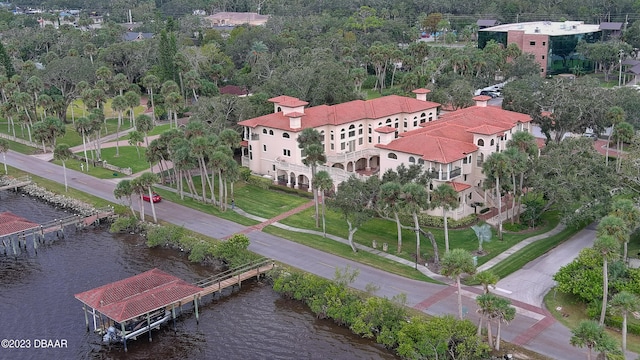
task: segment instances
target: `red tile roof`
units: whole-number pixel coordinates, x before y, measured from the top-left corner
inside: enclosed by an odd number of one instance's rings
[[[0,235],[7,235],[16,233],[22,231],[39,227],[39,224],[30,221],[24,218],[18,216],[10,212],[2,212],[0,215]]]
[[[424,160],[446,164],[464,158],[469,154],[477,150],[477,146],[472,143],[439,137],[424,133],[415,135],[397,139],[386,145],[380,144],[375,146],[384,149],[418,155]]]
[[[226,94],[239,96],[244,95],[249,95],[249,91],[245,88],[247,87],[242,87],[234,85],[227,85],[219,89],[220,94]]]
[[[472,186],[464,183],[463,183],[452,181],[451,182],[447,182],[447,184],[451,185],[457,193],[467,189],[471,187]]]
[[[488,135],[501,134],[514,128],[518,122],[527,123],[531,121],[531,116],[509,111],[493,106],[473,106],[444,114],[437,120],[421,124],[421,128],[400,134],[399,138],[386,145],[377,145],[381,148],[419,155],[425,160],[446,164],[463,158],[470,153],[476,151],[477,147],[474,143],[474,134]]]
[[[375,131],[381,133],[391,133],[396,131],[397,130],[393,127],[389,126],[384,126],[382,127],[376,128]]]
[[[422,112],[437,108],[440,104],[395,95],[391,95],[371,100],[357,100],[335,105],[321,105],[304,109],[305,116],[300,129],[291,129],[288,116],[278,113],[269,114],[240,122],[239,125],[253,128],[260,126],[289,131],[301,131],[305,128],[314,128],[326,125],[339,125],[367,119],[376,119],[388,117],[395,117],[403,113],[413,113]],[[280,96],[268,100],[281,105],[293,107],[298,99],[286,96]]]
[[[148,271],[129,278],[118,281],[75,295],[77,299],[117,322],[122,322],[164,307],[182,299],[198,294],[202,289],[155,268]]]

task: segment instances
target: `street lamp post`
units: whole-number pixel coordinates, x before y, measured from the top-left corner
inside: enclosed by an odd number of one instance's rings
[[[619,50],[619,86],[618,84],[619,88],[622,84],[622,57],[624,52],[623,50]]]

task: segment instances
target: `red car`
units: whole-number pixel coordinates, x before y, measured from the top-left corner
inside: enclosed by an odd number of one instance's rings
[[[161,196],[154,192],[152,195],[151,200],[154,202],[152,203],[157,203],[161,201]],[[148,194],[144,194],[146,195],[143,195],[143,200],[147,202],[150,202],[150,198]]]

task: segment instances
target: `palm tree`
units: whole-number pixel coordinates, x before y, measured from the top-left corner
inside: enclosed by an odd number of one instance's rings
[[[512,212],[510,219],[513,225],[516,215],[516,199],[519,194],[517,182],[517,174],[523,174],[530,168],[526,154],[522,152],[515,148],[508,148],[504,153],[508,161],[508,172],[511,177],[512,183],[512,204],[511,208]]]
[[[414,222],[414,229],[416,236],[416,251],[415,258],[416,256],[415,268],[417,269],[418,262],[420,258],[420,229],[419,220],[417,215],[422,209],[427,207],[428,201],[428,196],[424,186],[414,183],[407,183],[402,187],[400,196],[403,210],[412,215]],[[434,250],[435,263],[439,263],[439,257],[437,249],[437,245],[435,245]]]
[[[98,79],[106,82],[110,81],[113,76],[111,69],[105,66],[101,66],[96,70],[95,74]]]
[[[112,80],[113,88],[118,91],[119,95],[123,97],[123,94],[124,90],[128,88],[130,83],[128,79],[125,74],[119,73],[114,76]]]
[[[486,323],[487,330],[487,342],[490,348],[493,348],[493,340],[491,323],[491,319],[493,315],[495,306],[496,299],[499,298],[494,294],[490,293],[486,293],[476,297],[476,303],[478,307],[477,312],[479,315],[479,321],[477,331],[477,336],[480,337],[482,333],[483,322],[486,318],[487,324]]]
[[[613,106],[607,110],[606,116],[606,120],[608,120],[611,124],[611,131],[608,137],[607,143],[605,164],[608,166],[609,152],[611,138],[615,130],[616,125],[624,121],[625,121],[626,115],[624,109],[618,106]]]
[[[94,56],[97,55],[98,51],[96,47],[93,43],[86,43],[83,49],[83,53],[89,57],[92,64],[94,63]]]
[[[458,313],[461,320],[463,319],[462,306],[461,283],[461,278],[462,274],[474,275],[476,271],[476,266],[474,263],[471,253],[463,249],[454,249],[449,252],[444,254],[441,265],[441,271],[444,276],[455,279],[458,291],[457,295],[458,305]]]
[[[488,179],[492,179],[495,183],[496,196],[496,200],[498,208],[498,238],[502,241],[502,201],[500,183],[500,178],[504,177],[507,174],[509,166],[509,162],[507,156],[499,151],[490,155],[483,164],[483,171],[488,177]]]
[[[6,152],[8,152],[9,148],[9,141],[5,139],[1,138],[0,139],[0,153],[4,154],[3,155],[3,160],[5,175],[9,174],[8,173],[6,157]]]
[[[625,352],[627,347],[627,326],[628,314],[636,311],[640,310],[640,298],[636,295],[627,291],[622,291],[614,295],[610,303],[613,313],[622,315],[623,319],[622,326],[622,351]]]
[[[326,162],[326,157],[323,145],[322,144],[323,137],[315,128],[306,128],[301,131],[297,138],[298,146],[301,150],[302,148],[304,158],[302,159],[303,164],[311,168],[312,179],[315,177],[317,166]],[[319,210],[317,192],[311,187],[314,195],[316,227],[319,227]]]
[[[123,95],[119,95],[112,99],[111,106],[112,110],[118,112],[118,121],[116,131],[116,137],[119,138],[119,133],[122,122],[123,113],[127,106],[127,102]],[[120,141],[116,140],[116,157],[120,156],[119,155],[119,142]]]
[[[212,194],[214,191],[212,183],[208,176],[207,166],[206,168],[207,157],[210,151],[210,147],[214,145],[209,142],[207,137],[203,136],[198,136],[191,139],[191,143],[192,153],[198,160],[200,170],[202,193],[202,199],[205,204],[206,202],[206,192],[205,187],[208,182]]]
[[[402,185],[396,181],[390,181],[381,185],[380,190],[380,204],[385,207],[382,209],[390,211],[394,214],[397,230],[397,253],[400,253],[402,248],[402,226],[399,217],[399,212],[401,204]]]
[[[149,98],[151,102],[153,123],[155,124],[156,119],[155,118],[155,110],[154,97],[153,99],[154,93],[154,89],[158,88],[160,84],[159,79],[154,75],[149,74],[151,75],[146,75],[143,79],[143,86],[146,88],[149,95]]]
[[[322,199],[321,203],[322,207],[321,211],[322,219],[323,236],[326,237],[326,232],[325,209],[325,204],[326,192],[333,189],[334,184],[330,174],[326,171],[323,170],[316,173],[315,178],[311,179],[315,190],[318,189],[321,191]]]
[[[132,184],[132,180],[124,179],[117,183],[113,193],[115,198],[121,200],[119,199],[123,199],[126,201],[126,205],[129,207],[134,218],[138,218],[137,217],[133,208],[133,205],[131,197],[134,192]]]
[[[76,120],[75,127],[76,131],[81,134],[83,143],[83,148],[85,160],[87,168],[87,173],[89,170],[88,158],[87,154],[86,141],[87,136],[90,132],[92,126],[90,120],[85,117],[81,117]]]
[[[590,320],[584,320],[580,322],[576,328],[572,329],[572,336],[570,339],[570,345],[577,347],[585,347],[588,349],[587,360],[591,360],[593,350],[605,353],[610,352],[617,353],[617,341],[605,331],[603,327],[594,321]]]
[[[629,199],[616,199],[612,204],[611,215],[621,218],[625,223],[627,227],[629,234],[633,233],[640,225],[640,210],[635,206],[633,201]],[[624,244],[623,257],[623,261],[627,262],[628,248],[627,250],[629,239],[631,237],[626,237]]]
[[[51,109],[51,108],[53,104],[53,100],[50,96],[46,94],[42,94],[37,101],[37,105],[41,107],[43,111],[42,115],[42,119],[46,118],[47,116],[47,110]]]
[[[449,252],[448,224],[447,219],[447,211],[453,210],[459,206],[459,201],[458,194],[452,186],[448,184],[444,183],[434,189],[431,195],[431,205],[435,208],[441,207],[444,224],[445,248],[445,252]]]
[[[195,70],[191,70],[187,72],[184,75],[185,82],[187,87],[192,90],[192,94],[195,102],[199,101],[197,95],[196,90],[200,89],[200,78],[198,74]]]
[[[489,286],[495,286],[500,279],[499,276],[494,273],[490,270],[484,270],[475,274],[474,279],[478,282],[483,286],[484,294],[489,294]]]
[[[177,114],[179,109],[182,102],[182,96],[177,92],[171,92],[164,97],[165,106],[169,113],[169,121],[171,124],[171,117],[172,115],[175,123],[175,128],[178,128],[178,118]]]
[[[43,145],[43,151],[46,152],[46,148],[45,144],[52,144],[55,148],[56,144],[57,137],[63,136],[66,132],[66,127],[59,118],[53,117],[47,117],[44,121],[40,121],[34,124],[34,136],[38,141],[42,141]]]
[[[134,127],[136,126],[135,122],[134,113],[134,109],[140,105],[140,98],[139,94],[134,91],[127,91],[124,96],[128,107],[130,112],[130,124],[133,128]]]
[[[157,219],[154,204],[154,202],[150,200],[153,198],[153,184],[158,183],[159,179],[157,175],[151,172],[144,172],[139,178],[141,183],[145,189],[147,189],[150,201],[154,222],[157,223]]]
[[[603,294],[602,305],[599,324],[602,326],[606,315],[607,300],[608,294],[608,261],[616,259],[619,255],[620,245],[614,237],[609,235],[601,235],[596,238],[593,248],[603,256]]]
[[[128,139],[129,144],[136,147],[138,158],[140,158],[139,144],[144,141],[144,138],[141,132],[133,130],[135,131],[130,132],[129,135],[129,141]]]
[[[68,145],[64,144],[60,144],[55,147],[53,155],[55,160],[60,160],[63,165],[64,180],[65,186],[65,191],[68,191],[68,185],[66,171],[66,161],[73,156],[73,155]]]
[[[141,175],[139,177],[132,179],[130,185],[131,183],[132,193],[137,194],[138,203],[140,211],[140,217],[141,221],[145,222],[145,211],[143,197],[145,193],[146,189],[142,181]]]
[[[616,126],[613,135],[617,141],[618,156],[616,158],[616,171],[619,172],[621,167],[623,154],[624,150],[624,143],[630,142],[635,134],[635,131],[633,125],[623,121]]]
[[[497,332],[495,346],[495,350],[498,351],[500,350],[501,336],[501,325],[503,322],[507,324],[515,318],[516,311],[515,307],[511,306],[511,301],[507,299],[503,298],[498,298],[495,309],[494,317],[497,322]]]
[[[135,122],[137,131],[142,132],[144,135],[146,146],[149,147],[148,132],[152,130],[154,127],[154,123],[152,119],[147,115],[143,114],[141,114],[136,117],[136,121]]]
[[[532,159],[536,157],[538,153],[538,148],[536,138],[531,133],[523,131],[518,131],[512,135],[512,138],[507,143],[507,148],[515,148],[527,155],[528,164],[531,165]],[[519,175],[518,194],[518,209],[517,213],[518,219],[521,212],[522,198],[524,194],[523,188],[524,186],[524,176],[525,172],[531,166],[527,166],[519,169],[522,170]]]

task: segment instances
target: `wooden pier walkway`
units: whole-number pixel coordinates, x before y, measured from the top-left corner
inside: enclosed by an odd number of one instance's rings
[[[104,207],[106,208],[96,209],[94,213],[88,216],[72,215],[59,219],[55,219],[42,224],[34,224],[35,226],[25,229],[13,232],[0,234],[0,253],[7,255],[12,251],[14,256],[19,254],[21,248],[27,249],[27,239],[30,235],[33,240],[33,249],[37,251],[38,243],[44,243],[45,235],[54,232],[60,237],[64,237],[64,229],[69,226],[76,226],[76,228],[83,228],[90,225],[98,223],[103,219],[110,217],[114,214],[114,209],[110,207]]]
[[[12,178],[10,183],[5,185],[0,185],[0,191],[5,190],[12,189],[16,190],[17,188],[25,186],[31,184],[31,180],[30,176],[24,176],[17,178],[13,179]]]
[[[236,285],[241,286],[242,281],[246,280],[255,276],[257,279],[261,275],[274,268],[274,262],[270,259],[260,259],[260,260],[249,263],[214,276],[197,282],[195,285],[204,289],[198,294],[199,298],[212,293],[221,291],[226,288],[231,287]]]

